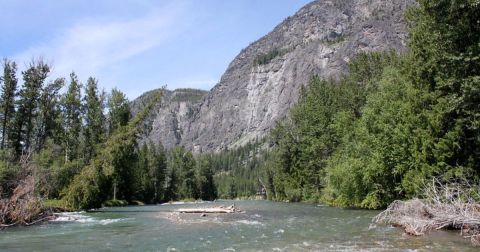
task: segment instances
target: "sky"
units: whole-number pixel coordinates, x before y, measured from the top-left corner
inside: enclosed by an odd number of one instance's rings
[[[0,58],[8,58],[17,62],[20,71],[33,59],[42,58],[53,67],[49,78],[68,77],[73,70],[83,83],[92,75],[99,81],[99,86],[107,91],[115,87],[120,88],[131,100],[144,92],[167,85],[167,89],[187,88],[211,89],[219,80],[228,65],[241,50],[267,33],[286,18],[292,15],[311,0],[103,0],[89,1],[85,0],[0,0]]]

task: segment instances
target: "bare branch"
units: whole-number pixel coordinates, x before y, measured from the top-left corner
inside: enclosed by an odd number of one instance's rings
[[[480,246],[480,204],[477,203],[479,198],[479,185],[472,185],[468,180],[458,181],[447,184],[443,184],[437,179],[433,179],[431,184],[426,185],[421,199],[415,199],[407,201],[395,201],[384,211],[375,217],[374,221],[378,223],[385,223],[404,228],[406,233],[415,236],[422,235],[432,230],[449,229],[456,229],[461,231],[462,235],[467,238],[471,238],[472,244]]]

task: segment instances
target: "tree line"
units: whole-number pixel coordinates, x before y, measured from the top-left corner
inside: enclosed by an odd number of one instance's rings
[[[42,60],[33,60],[21,74],[24,83],[19,85],[17,64],[6,58],[3,62],[3,74],[0,78],[1,93],[0,102],[1,137],[0,148],[0,194],[3,199],[11,196],[17,185],[27,176],[34,176],[36,194],[43,199],[61,199],[65,205],[73,209],[98,207],[108,200],[142,201],[148,203],[154,203],[187,198],[214,199],[216,194],[209,157],[195,159],[191,153],[180,147],[167,152],[161,144],[146,143],[138,144],[139,129],[138,124],[144,119],[153,105],[161,99],[161,92],[157,93],[147,106],[133,118],[130,113],[130,103],[123,92],[115,88],[108,94],[98,89],[98,81],[91,76],[84,85],[73,71],[67,79],[63,78],[47,81],[51,67]],[[19,162],[27,159],[33,169],[25,172]]]
[[[262,185],[259,181],[263,176],[261,169],[263,163],[269,155],[268,149],[264,148],[265,140],[256,140],[250,142],[243,146],[237,148],[224,150],[218,153],[208,154],[212,161],[212,168],[215,173],[214,182],[218,191],[218,197],[225,199],[248,198],[254,195],[260,190]]]

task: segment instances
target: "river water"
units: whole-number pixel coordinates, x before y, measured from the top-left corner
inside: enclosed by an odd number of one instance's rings
[[[118,208],[107,208],[92,212],[85,212],[63,214],[55,221],[31,227],[18,227],[0,231],[0,251],[479,251],[470,246],[469,242],[454,232],[436,232],[424,237],[411,237],[403,235],[401,230],[383,225],[373,225],[370,220],[379,212],[360,210],[346,210],[318,205],[261,201],[220,201],[213,203],[145,206]],[[200,207],[234,204],[246,213],[226,214],[211,214],[203,218],[198,214],[173,214],[172,211],[178,208]]]

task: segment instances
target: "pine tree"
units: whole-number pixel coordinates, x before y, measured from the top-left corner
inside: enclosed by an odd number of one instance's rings
[[[58,135],[61,135],[60,115],[60,111],[59,106],[61,97],[59,93],[65,82],[64,78],[60,78],[48,84],[42,91],[39,102],[39,113],[36,132],[36,149],[39,150],[43,148],[47,139],[50,138],[56,143],[60,143]]]
[[[425,97],[424,106],[428,111],[425,116],[431,125],[430,132],[430,139],[423,140],[427,148],[422,152],[426,153],[424,159],[438,175],[446,175],[446,180],[450,177],[480,175],[480,110],[478,106],[480,102],[480,28],[479,21],[480,5],[478,1],[462,0],[457,1],[441,0],[420,0],[418,5],[408,13],[409,24],[411,28],[409,45],[410,49],[409,73],[416,86],[429,92],[429,96]]]
[[[160,202],[165,196],[165,192],[164,186],[166,178],[166,172],[167,168],[166,157],[165,151],[163,146],[160,142],[157,146],[152,142],[149,143],[150,161],[149,177],[152,178],[154,192],[153,199],[154,202]]]
[[[109,117],[109,134],[111,134],[117,129],[122,126],[125,126],[128,122],[130,118],[129,104],[127,99],[124,93],[115,88],[111,92],[110,96],[108,97]]]
[[[197,178],[199,197],[203,200],[214,200],[217,196],[217,191],[213,179],[212,161],[210,156],[205,155],[198,158],[197,164],[198,166],[197,170],[198,174],[197,173]]]
[[[101,95],[98,93],[97,82],[94,78],[90,77],[87,82],[85,90],[85,98],[84,96],[85,104],[84,112],[85,122],[85,145],[84,147],[85,161],[87,164],[95,154],[96,145],[104,141],[104,133],[105,117],[103,113],[103,103]]]
[[[70,83],[67,92],[62,99],[62,120],[64,135],[63,145],[65,153],[65,161],[71,161],[79,157],[80,151],[80,140],[82,125],[81,115],[82,111],[81,96],[81,88],[82,86],[77,77],[75,73],[72,72],[70,75]]]
[[[0,148],[3,149],[5,148],[5,144],[8,142],[6,138],[9,134],[12,127],[15,110],[15,100],[17,89],[17,84],[18,80],[16,76],[17,67],[15,62],[4,59],[3,66],[3,76],[0,80],[0,83],[4,82],[1,87],[0,110],[2,117],[2,130],[2,135]]]
[[[195,160],[191,152],[186,151],[184,147],[182,146],[173,148],[170,155],[169,165],[170,171],[178,172],[179,185],[179,196],[183,198],[197,198],[198,196],[197,186],[195,174]]]
[[[169,160],[168,170],[166,178],[165,201],[166,200],[171,201],[179,199],[180,196],[178,191],[179,185],[179,177],[177,169],[177,167],[171,165],[170,161]]]
[[[198,193],[196,180],[195,173],[195,160],[192,153],[190,152],[185,152],[182,158],[183,165],[181,171],[181,176],[182,184],[181,191],[184,197],[189,198],[193,198],[195,199],[199,197]]]
[[[35,124],[35,120],[38,114],[39,101],[44,82],[50,71],[50,67],[40,59],[38,61],[30,63],[28,69],[22,72],[24,83],[22,88],[19,93],[18,108],[15,119],[15,124],[14,129],[10,137],[11,138],[12,146],[16,152],[17,156],[21,154],[23,150],[30,150],[32,139],[32,135],[34,131]]]

